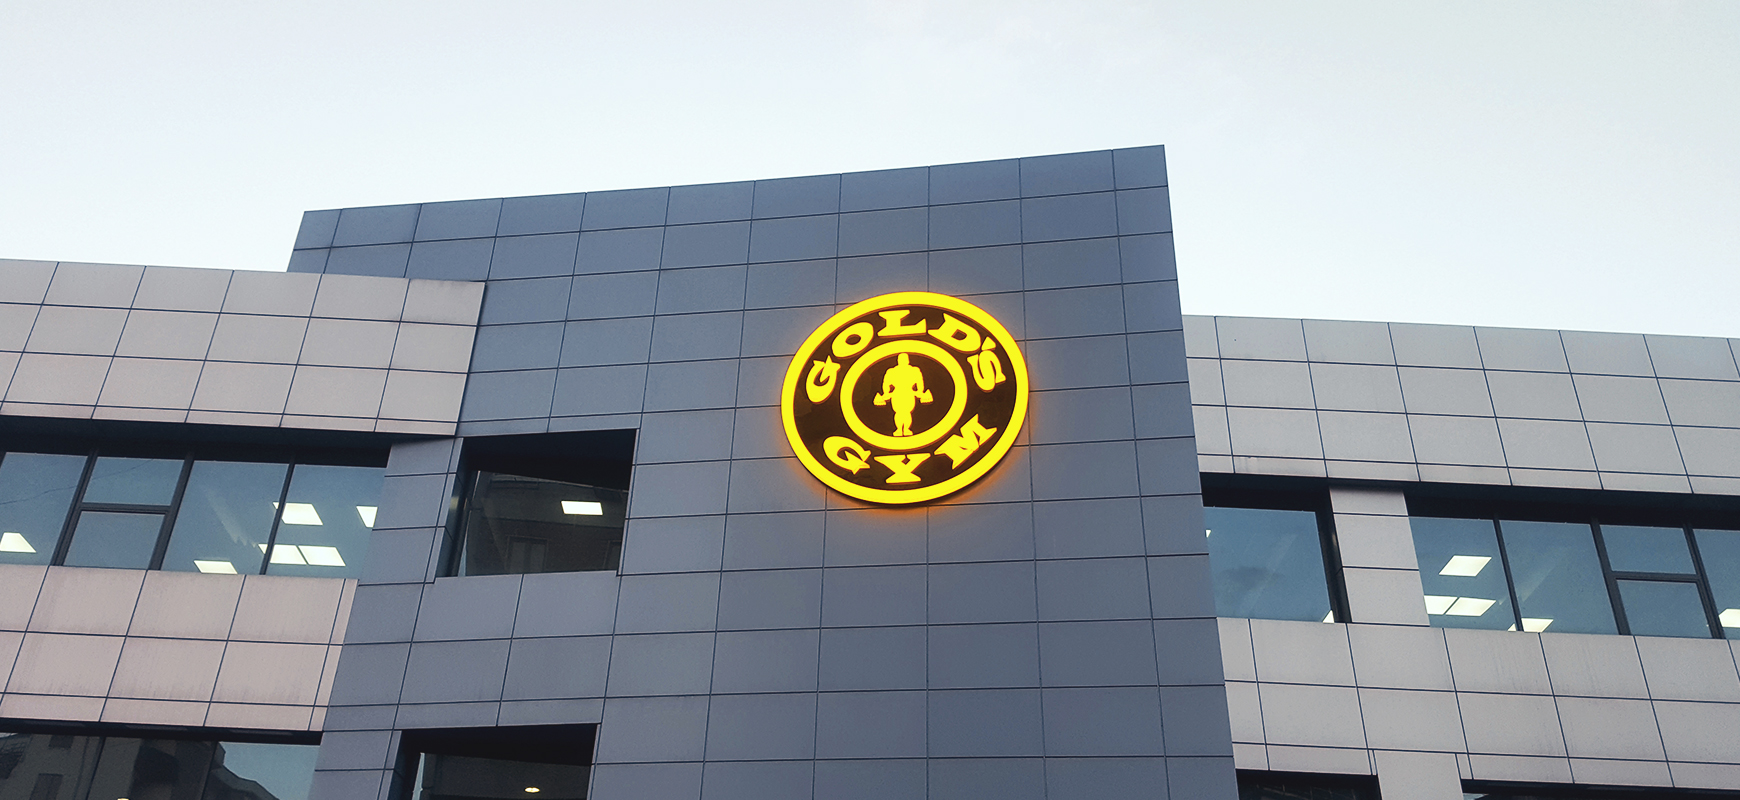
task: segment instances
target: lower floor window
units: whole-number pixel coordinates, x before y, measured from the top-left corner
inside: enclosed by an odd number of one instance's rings
[[[582,800],[587,796],[595,725],[567,725],[408,731],[403,735],[407,758],[416,760],[415,780],[406,795],[411,800],[477,800],[481,798],[523,798],[535,796],[539,800]]]
[[[1298,773],[1240,770],[1238,774],[1239,800],[1380,800],[1375,779],[1369,776]]]
[[[108,800],[112,798],[172,798],[176,800],[306,800],[309,796],[318,747],[311,744],[254,743],[190,738],[149,738],[125,736],[13,732],[0,732],[0,797],[36,800]]]

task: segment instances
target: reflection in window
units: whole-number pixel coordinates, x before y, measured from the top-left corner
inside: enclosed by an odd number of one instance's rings
[[[71,543],[63,563],[68,566],[149,569],[163,526],[164,515],[160,513],[133,513],[85,510],[79,514]]]
[[[1718,623],[1728,638],[1740,638],[1740,531],[1700,529],[1693,531],[1708,583]]]
[[[0,733],[0,797],[57,800],[64,798],[173,798],[177,800],[307,800],[313,774],[317,746],[220,742],[208,740]]]
[[[195,461],[162,566],[163,570],[195,571],[224,574],[258,574],[273,526],[274,510],[283,492],[288,465],[283,464]]]
[[[466,505],[463,542],[458,561],[458,575],[534,573],[616,569],[620,561],[627,491],[498,472],[480,471],[475,474]]]
[[[1410,521],[1430,623],[1436,626],[1503,630],[1515,627],[1516,619],[1511,607],[1508,584],[1493,522],[1482,520],[1416,517]]]
[[[1740,532],[1691,530],[1677,527],[1570,522],[1446,518],[1415,516],[1410,519],[1430,623],[1435,626],[1601,634],[1623,633],[1636,636],[1721,637],[1720,628],[1740,628]],[[1518,609],[1507,608],[1506,598],[1514,598]]]
[[[1709,637],[1711,633],[1697,584],[1689,582],[1618,580],[1616,582],[1630,634],[1640,636]]]
[[[87,460],[80,456],[21,453],[6,453],[0,460],[0,563],[23,564],[48,564],[53,557]]]
[[[1217,615],[1223,617],[1278,619],[1330,622],[1334,620],[1325,568],[1324,551],[1317,515],[1314,511],[1223,507],[1206,507],[1205,516]]]
[[[368,467],[297,465],[293,469],[267,571],[272,574],[324,577],[355,577],[361,574],[383,481],[383,469]]]
[[[1617,572],[1663,573],[1689,575],[1696,573],[1684,530],[1676,528],[1612,525],[1601,525],[1601,534],[1608,556],[1610,568]]]
[[[361,571],[383,481],[382,467],[260,462],[14,453],[0,455],[0,563],[61,564],[70,566],[191,571],[224,574],[280,574],[355,578]]]
[[[183,467],[183,459],[154,459],[111,457],[104,456],[96,459],[82,502],[88,504],[143,506],[166,506],[171,504]]]
[[[1500,525],[1524,630],[1608,634],[1617,632],[1613,611],[1589,524],[1583,523],[1501,521]]]

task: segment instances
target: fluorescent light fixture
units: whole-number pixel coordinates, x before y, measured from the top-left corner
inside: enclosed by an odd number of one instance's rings
[[[307,565],[320,566],[342,567],[346,565],[336,547],[325,546],[303,545],[298,548]]]
[[[527,793],[531,793],[533,794],[538,793],[542,790],[538,787],[527,787],[523,790]]]
[[[22,534],[15,532],[0,533],[0,552],[25,553],[37,553],[35,549]]]
[[[1473,577],[1478,575],[1492,558],[1484,556],[1455,555],[1450,558],[1439,574],[1445,576]]]
[[[1719,621],[1723,627],[1732,628],[1740,628],[1740,608],[1730,608],[1723,611],[1719,614]]]
[[[1329,612],[1328,612],[1322,621],[1324,623],[1331,623],[1335,622],[1333,609]]]
[[[273,545],[270,563],[292,565],[334,566],[341,567],[346,566],[338,549],[330,546],[281,544]],[[264,553],[268,545],[256,544]]]
[[[1526,632],[1541,632],[1546,630],[1554,620],[1551,618],[1522,618],[1523,630]]]
[[[362,506],[358,505],[356,509],[365,527],[372,529],[374,527],[377,511],[377,506]]]
[[[194,564],[199,572],[210,574],[238,574],[231,561],[224,560],[194,560]]]
[[[270,560],[271,564],[306,565],[306,561],[302,556],[298,548],[294,545],[277,544],[273,546]],[[264,544],[257,545],[264,551],[268,547]]]
[[[1205,532],[1205,537],[1208,536],[1212,536],[1212,529],[1206,529]]]
[[[1497,600],[1470,597],[1460,597],[1447,609],[1446,614],[1457,616],[1482,616]]]
[[[319,526],[324,525],[314,506],[308,503],[285,503],[282,515],[282,522],[286,524]],[[274,509],[279,505],[274,502]]]
[[[1454,596],[1447,596],[1425,595],[1424,598],[1426,608],[1428,615],[1441,615],[1445,614],[1458,598]]]
[[[562,500],[561,505],[564,515],[576,515],[599,516],[603,515],[602,503],[590,501],[578,501]]]

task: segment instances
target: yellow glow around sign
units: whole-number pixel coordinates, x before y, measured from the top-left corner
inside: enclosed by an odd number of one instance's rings
[[[900,292],[869,298],[834,315],[812,333],[794,355],[781,388],[781,419],[789,444],[807,470],[830,488],[863,501],[900,505],[924,502],[957,492],[982,478],[1009,452],[1024,422],[1030,383],[1026,364],[1014,337],[992,315],[958,298],[927,292]],[[925,386],[917,362],[929,362],[940,383],[952,385],[953,397],[940,417],[916,430],[915,404],[929,404],[941,386]],[[858,408],[853,394],[861,381],[878,388],[874,403],[894,416],[886,429],[877,430],[861,415],[871,404]],[[842,422],[837,430],[817,430],[814,420],[801,424],[796,410],[801,396],[804,409],[836,408]]]

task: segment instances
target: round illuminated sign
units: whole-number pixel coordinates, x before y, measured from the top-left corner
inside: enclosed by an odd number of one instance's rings
[[[909,504],[934,499],[962,489],[986,474],[1008,452],[1025,418],[1029,385],[1025,361],[1010,333],[985,311],[960,299],[927,292],[899,292],[864,300],[834,315],[809,336],[794,357],[786,373],[781,396],[781,415],[790,444],[806,468],[825,484],[851,497],[883,504]]]

